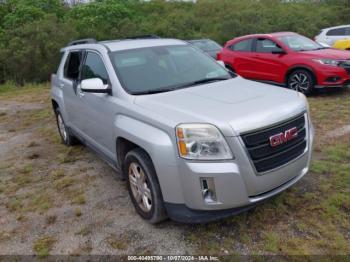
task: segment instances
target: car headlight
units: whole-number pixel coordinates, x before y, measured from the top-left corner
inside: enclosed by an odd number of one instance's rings
[[[226,141],[220,132],[215,126],[208,124],[181,124],[176,127],[176,133],[179,153],[180,157],[187,159],[196,160],[223,160],[232,159],[233,156]]]
[[[330,59],[313,59],[314,61],[324,65],[337,66],[339,65],[339,61],[338,60]]]

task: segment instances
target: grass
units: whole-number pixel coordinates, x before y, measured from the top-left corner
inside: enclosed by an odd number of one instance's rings
[[[33,249],[38,256],[41,257],[46,257],[50,254],[49,253],[56,242],[56,240],[54,237],[50,236],[43,236],[35,241],[33,245]]]
[[[107,242],[112,248],[120,250],[126,250],[128,247],[130,243],[128,236],[124,235],[122,235],[118,237],[116,235],[112,234],[107,238]]]
[[[81,217],[82,213],[81,209],[78,207],[74,210],[74,212],[76,217]]]
[[[285,192],[250,211],[243,214],[205,225],[178,225],[184,229],[184,239],[195,249],[195,253],[200,255],[207,254],[213,255],[240,254],[244,253],[253,254],[350,254],[350,241],[349,237],[350,225],[350,134],[332,138],[328,137],[330,131],[350,124],[350,91],[339,93],[317,95],[309,98],[312,120],[316,129],[315,153],[310,172],[302,181]],[[47,85],[31,85],[19,88],[9,84],[0,87],[0,101],[11,100],[29,103],[41,103],[45,100],[45,108],[19,112],[14,120],[10,114],[0,112],[0,121],[16,132],[30,128],[36,128],[39,139],[32,138],[25,143],[23,150],[28,152],[22,157],[15,156],[11,159],[0,159],[0,194],[8,211],[20,222],[30,221],[31,213],[42,216],[45,224],[51,227],[56,223],[57,217],[53,215],[48,216],[47,211],[54,207],[66,207],[73,211],[74,219],[83,217],[82,206],[87,202],[86,193],[91,178],[88,174],[88,168],[74,166],[79,160],[84,158],[85,148],[81,146],[69,148],[61,145],[50,106]],[[131,233],[119,235],[110,235],[106,240],[109,246],[118,250],[126,250],[131,240]],[[43,236],[32,245],[36,254],[43,256],[48,255],[56,240],[49,236]],[[92,234],[91,226],[81,225],[81,229],[74,234],[84,237]],[[5,239],[8,233],[2,230],[0,236],[4,232]]]
[[[75,234],[77,235],[86,236],[90,234],[91,234],[91,228],[87,226],[82,228],[77,232]]]

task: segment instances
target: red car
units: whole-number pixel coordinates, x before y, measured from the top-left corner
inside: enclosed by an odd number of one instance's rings
[[[227,68],[246,78],[256,80],[282,85],[306,94],[311,93],[314,88],[350,86],[350,52],[323,47],[310,39],[295,33],[289,32],[281,32],[279,33],[250,35],[236,38],[227,42],[221,52],[217,54],[217,59],[223,61]]]

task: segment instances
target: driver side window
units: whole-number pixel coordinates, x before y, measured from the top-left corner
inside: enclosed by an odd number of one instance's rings
[[[274,51],[280,51],[281,49],[276,43],[268,39],[264,39],[260,38],[256,40],[256,52],[263,53],[271,53]]]
[[[97,53],[93,52],[87,52],[86,59],[82,69],[82,80],[94,78],[100,78],[103,82],[104,84],[108,84],[108,74],[103,61],[99,55]]]

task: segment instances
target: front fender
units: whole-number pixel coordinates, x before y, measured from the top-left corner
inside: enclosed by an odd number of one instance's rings
[[[141,121],[125,115],[117,115],[114,124],[116,138],[123,138],[128,140],[142,148],[148,153],[152,160],[156,171],[161,190],[163,194],[163,198],[165,202],[179,203],[183,203],[183,197],[178,170],[177,159],[178,158],[176,146],[173,142],[173,139],[165,131]]]

